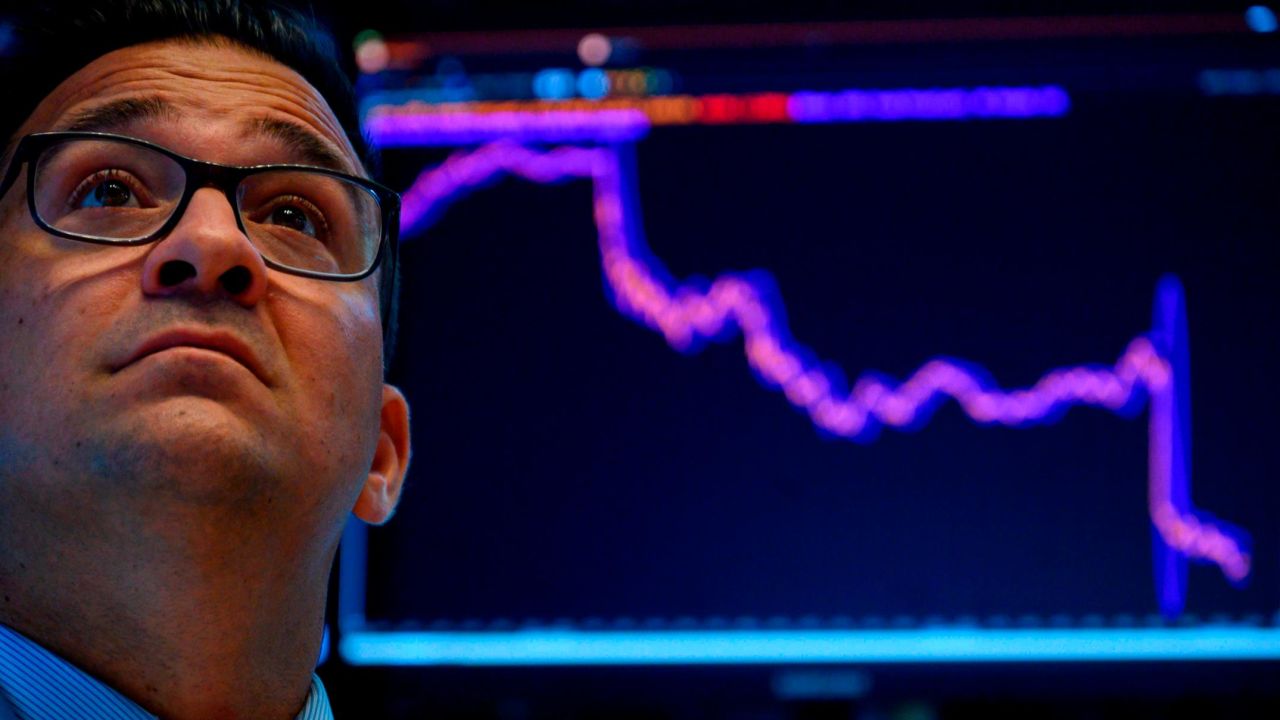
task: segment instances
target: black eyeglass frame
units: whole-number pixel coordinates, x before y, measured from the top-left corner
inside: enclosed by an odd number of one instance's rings
[[[215,187],[223,191],[234,212],[239,229],[248,238],[235,195],[236,189],[246,177],[269,171],[303,171],[326,175],[353,183],[371,192],[378,200],[382,224],[377,253],[367,269],[357,273],[332,273],[289,267],[271,260],[255,248],[267,266],[282,272],[312,278],[342,282],[357,281],[368,277],[382,264],[386,265],[382,286],[384,296],[391,292],[397,259],[400,201],[400,195],[384,185],[368,179],[321,167],[291,164],[268,164],[252,166],[233,166],[197,160],[144,140],[123,135],[95,132],[47,132],[26,135],[19,141],[4,179],[0,183],[0,199],[14,186],[23,165],[28,167],[26,188],[29,213],[36,224],[43,230],[58,237],[101,245],[136,246],[155,242],[168,234],[179,222],[195,192],[206,187]],[[159,229],[144,238],[117,240],[68,232],[51,226],[41,217],[36,205],[34,162],[54,143],[77,139],[114,141],[138,146],[160,153],[177,163],[185,173],[185,188],[171,215]],[[388,306],[389,298],[384,297],[383,308]]]

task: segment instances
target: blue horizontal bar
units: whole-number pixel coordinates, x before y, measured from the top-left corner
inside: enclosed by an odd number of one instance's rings
[[[544,629],[503,632],[350,632],[341,639],[340,651],[347,662],[357,665],[458,665],[481,666],[876,663],[1189,661],[1280,659],[1280,627],[1197,627],[1187,628],[1093,629],[1006,629],[940,628],[874,631],[588,631],[568,629]]]

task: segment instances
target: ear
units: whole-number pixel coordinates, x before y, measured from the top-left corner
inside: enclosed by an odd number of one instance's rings
[[[410,459],[410,433],[408,404],[401,392],[393,386],[384,384],[383,388],[379,439],[368,476],[353,509],[353,513],[364,522],[376,525],[384,524],[392,515],[398,502]]]

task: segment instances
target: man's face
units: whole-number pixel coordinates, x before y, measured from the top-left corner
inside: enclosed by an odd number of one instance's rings
[[[187,523],[219,510],[237,521],[296,528],[298,540],[332,539],[387,446],[388,397],[395,425],[404,403],[381,382],[381,331],[376,275],[361,282],[331,282],[269,270],[238,228],[227,197],[213,187],[197,191],[176,228],[158,242],[138,247],[103,247],[55,237],[39,229],[28,215],[23,177],[0,204],[0,503],[24,503],[50,522],[92,522],[97,515],[164,524]],[[361,174],[360,164],[323,98],[299,75],[274,61],[234,45],[170,41],[124,48],[99,58],[63,82],[36,110],[18,135],[79,126],[141,138],[196,159],[234,165],[328,162],[351,174]],[[394,490],[386,503],[367,510],[372,521],[383,520],[395,502]]]

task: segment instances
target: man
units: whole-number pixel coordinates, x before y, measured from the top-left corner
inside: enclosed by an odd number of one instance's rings
[[[402,394],[382,381],[385,342],[390,339],[398,197],[367,179],[352,99],[323,39],[299,15],[231,0],[104,0],[56,9],[51,30],[23,30],[28,54],[21,77],[6,78],[7,143],[0,186],[0,692],[0,706],[16,717],[327,718],[329,704],[312,672],[319,651],[328,575],[348,512],[371,524],[384,522],[394,510],[409,458],[408,408]]]

